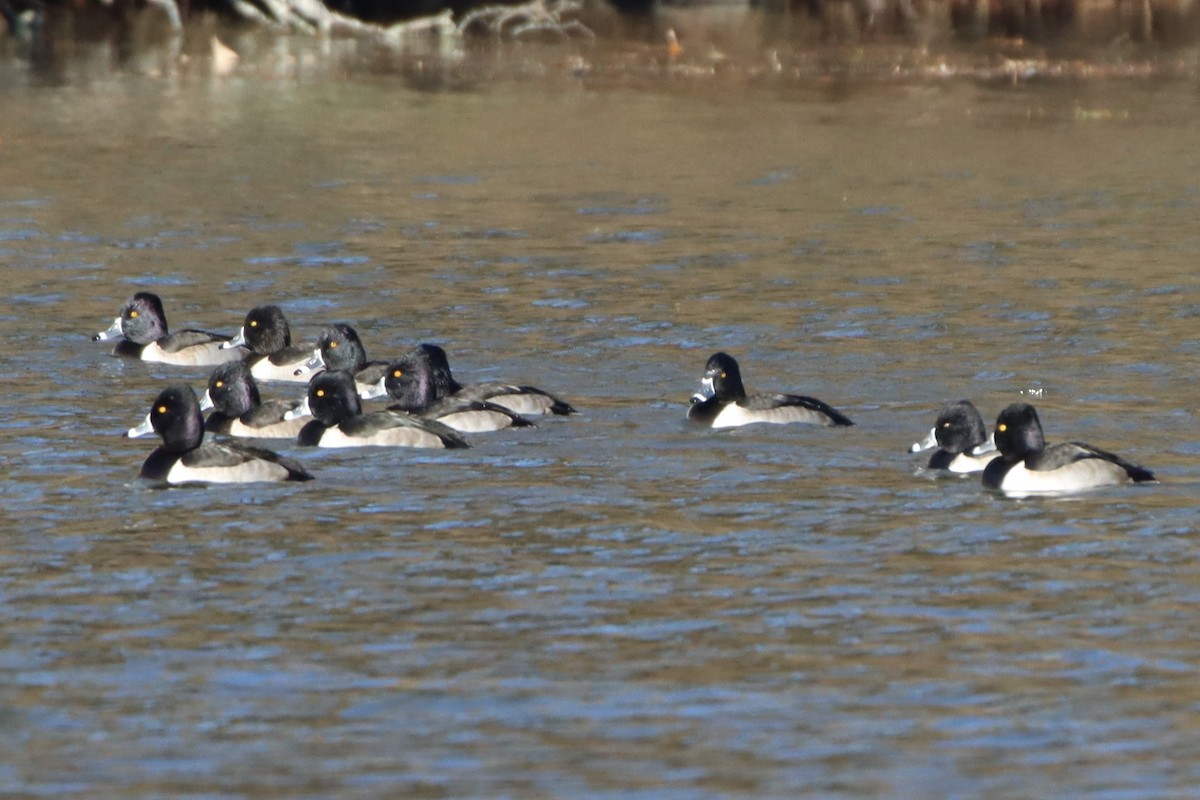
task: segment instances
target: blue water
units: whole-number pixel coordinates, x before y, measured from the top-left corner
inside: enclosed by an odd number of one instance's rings
[[[0,261],[11,303],[0,315],[4,356],[0,667],[0,790],[8,797],[1063,797],[1188,797],[1200,788],[1194,620],[1200,599],[1196,393],[1198,115],[1191,87],[1090,86],[1089,105],[1130,112],[1080,121],[1072,86],[1006,91],[959,82],[826,99],[507,84],[469,93],[419,94],[384,80],[237,81],[175,86],[129,75],[98,87],[3,90]],[[461,379],[525,381],[561,394],[583,413],[526,430],[474,436],[469,451],[304,451],[276,441],[318,477],[307,485],[153,489],[134,480],[151,442],[122,438],[168,379],[203,385],[202,374],[116,360],[89,339],[138,288],[162,294],[171,324],[234,332],[250,306],[276,301],[307,340],[333,320],[356,324],[373,359],[401,353],[421,340],[444,344]],[[906,447],[925,434],[943,403],[970,396],[989,420],[1011,401],[1035,402],[1051,440],[1086,440],[1155,469],[1162,484],[1023,501],[989,495],[973,480],[928,476]],[[815,394],[859,423],[844,430],[763,427],[713,434],[682,421],[710,352],[734,352],[751,387]],[[296,387],[268,385],[265,396],[293,396]]]

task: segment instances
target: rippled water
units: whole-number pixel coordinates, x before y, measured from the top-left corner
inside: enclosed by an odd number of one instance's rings
[[[508,81],[449,93],[418,92],[384,76],[176,81],[121,75],[96,84],[0,88],[0,271],[11,299],[0,320],[5,341],[0,607],[3,618],[0,788],[6,796],[375,797],[1189,796],[1200,786],[1197,508],[1197,318],[1200,314],[1200,116],[1194,84],[1149,82],[997,87],[962,81],[810,87],[591,87],[585,82]],[[162,294],[171,324],[233,332],[251,305],[279,302],[302,338],[334,320],[357,324],[372,358],[398,354],[421,340],[444,344],[462,378],[531,382],[567,397],[583,414],[523,431],[473,436],[470,451],[295,452],[319,478],[308,485],[152,490],[133,479],[152,442],[122,438],[166,380],[205,375],[115,360],[89,340],[139,288]],[[1028,501],[1002,500],[967,479],[930,478],[907,452],[946,401],[970,396],[990,419],[1008,402],[1033,398],[1050,438],[1087,440],[1155,469],[1163,484]],[[722,348],[738,356],[750,386],[815,394],[853,417],[856,428],[695,431],[681,421],[708,354]]]

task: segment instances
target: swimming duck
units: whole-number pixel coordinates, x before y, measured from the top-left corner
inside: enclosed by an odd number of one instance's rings
[[[1036,410],[1027,403],[1015,403],[1004,409],[997,419],[994,436],[1000,454],[990,462],[983,472],[982,482],[985,487],[1019,495],[1041,493],[1064,493],[1120,484],[1150,482],[1157,480],[1150,471],[1106,451],[1078,442],[1060,443],[1047,446]]]
[[[456,381],[451,372],[446,353],[439,345],[421,344],[409,353],[409,357],[426,360],[433,374],[438,399],[451,396],[470,401],[486,401],[503,407],[518,415],[569,415],[578,412],[570,404],[543,390],[529,385],[516,385],[499,382],[488,382],[464,386]]]
[[[292,346],[289,325],[281,308],[275,304],[253,307],[246,315],[242,326],[232,339],[220,345],[224,349],[242,346],[248,348],[250,354],[247,360],[252,376],[259,380],[297,382],[307,383],[312,374],[297,375],[295,371],[307,363],[313,352],[313,347]]]
[[[120,312],[109,328],[94,335],[92,341],[102,341],[122,337],[112,352],[116,356],[137,359],[149,362],[190,366],[210,366],[246,358],[247,349],[237,347],[222,350],[221,343],[228,341],[229,337],[198,330],[183,330],[170,334],[161,300],[157,295],[147,292],[138,292],[125,302]]]
[[[306,398],[296,416],[310,414],[314,417],[298,434],[299,445],[332,448],[370,446],[400,446],[434,448],[463,448],[469,445],[459,434],[444,424],[397,411],[383,410],[363,414],[354,376],[343,370],[329,370],[312,378]]]
[[[245,362],[234,362],[217,367],[210,376],[207,390],[200,400],[201,411],[214,409],[205,422],[206,431],[238,437],[263,438],[295,438],[309,420],[302,418],[285,420],[285,414],[299,407],[299,402],[280,400],[261,401],[259,390],[252,374],[252,368]]]
[[[849,426],[854,424],[851,420],[824,402],[811,397],[777,393],[760,393],[747,396],[736,360],[724,352],[717,352],[707,361],[700,391],[693,395],[687,417],[694,422],[716,428],[734,427],[756,423],[801,423],[828,426]]]
[[[483,400],[471,400],[455,395],[438,398],[433,371],[428,359],[412,356],[407,356],[391,363],[382,382],[385,391],[396,402],[388,409],[414,414],[423,418],[437,420],[459,432],[470,433],[494,431],[514,427],[532,427],[534,424],[501,405]]]
[[[928,468],[962,474],[981,472],[997,454],[994,443],[988,435],[981,415],[970,401],[964,399],[947,406],[939,413],[934,426],[924,440],[911,446],[909,451],[914,453],[934,447],[938,448],[929,459]]]
[[[153,451],[143,464],[139,477],[173,484],[201,482],[230,483],[273,481],[304,481],[313,478],[300,464],[268,450],[204,441],[204,425],[196,393],[186,384],[175,384],[161,390],[143,423],[129,430],[128,436],[132,438],[154,432],[160,435],[163,443]]]
[[[356,330],[348,324],[339,323],[330,326],[323,331],[311,356],[303,366],[295,370],[295,375],[310,379],[315,371],[322,368],[332,371],[348,371],[354,376],[362,400],[383,396],[387,391],[380,385],[389,364],[382,361],[368,361],[364,347]]]

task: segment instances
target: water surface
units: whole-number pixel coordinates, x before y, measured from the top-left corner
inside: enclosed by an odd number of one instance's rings
[[[1197,791],[1198,647],[1192,634],[1200,596],[1196,414],[1200,109],[1193,84],[1108,82],[1010,87],[964,81],[805,86],[594,86],[586,80],[503,81],[454,92],[420,92],[389,76],[207,80],[128,75],[51,87],[15,80],[0,90],[0,270],[11,301],[0,314],[5,532],[0,540],[2,791],[10,797],[865,797],[1187,796]],[[233,332],[250,306],[275,301],[308,340],[332,320],[356,324],[372,357],[385,358],[424,340],[445,345],[462,379],[530,382],[563,395],[583,413],[523,431],[473,436],[470,451],[297,452],[318,479],[306,485],[154,490],[133,479],[152,442],[121,438],[168,379],[202,385],[205,374],[119,361],[88,340],[135,290],[162,294],[171,324]],[[1153,468],[1163,484],[1022,502],[991,496],[971,480],[932,478],[907,451],[946,402],[969,396],[991,420],[1009,402],[1036,402],[1050,440],[1086,440]],[[735,353],[751,387],[815,394],[857,420],[852,429],[757,428],[725,433],[692,430],[681,421],[709,353]]]

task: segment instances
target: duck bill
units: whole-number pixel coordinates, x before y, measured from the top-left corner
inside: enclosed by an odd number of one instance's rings
[[[312,415],[311,408],[306,396],[297,407],[287,410],[283,416],[284,421],[289,421]]]
[[[911,445],[909,451],[911,453],[919,452],[933,448],[937,446],[936,433],[936,428],[931,428],[929,432],[925,438],[919,442]]]
[[[326,366],[319,348],[314,351],[312,355],[305,364],[295,370],[294,375],[298,376],[308,374]]]
[[[219,349],[231,349],[240,346],[246,345],[245,330],[244,325],[233,338],[227,341],[223,342],[219,345]]]
[[[971,452],[971,454],[976,456],[997,451],[994,435],[994,432],[990,438],[983,443],[975,447]]]
[[[693,394],[691,398],[691,403],[702,403],[712,398],[715,394],[714,379],[712,375],[706,374],[702,380],[700,390]]]
[[[128,438],[137,438],[148,434],[153,433],[153,426],[151,420],[150,414],[147,414],[143,421],[136,426],[129,429],[127,433]]]
[[[117,316],[114,320],[112,324],[106,329],[93,335],[92,341],[103,341],[118,338],[122,336],[121,317]]]
[[[359,395],[361,400],[368,400],[385,396],[388,394],[386,387],[386,378],[381,378],[379,381],[360,391]]]
[[[201,412],[215,408],[215,404],[211,397],[210,393],[207,389],[201,398],[200,397],[199,405]]]

